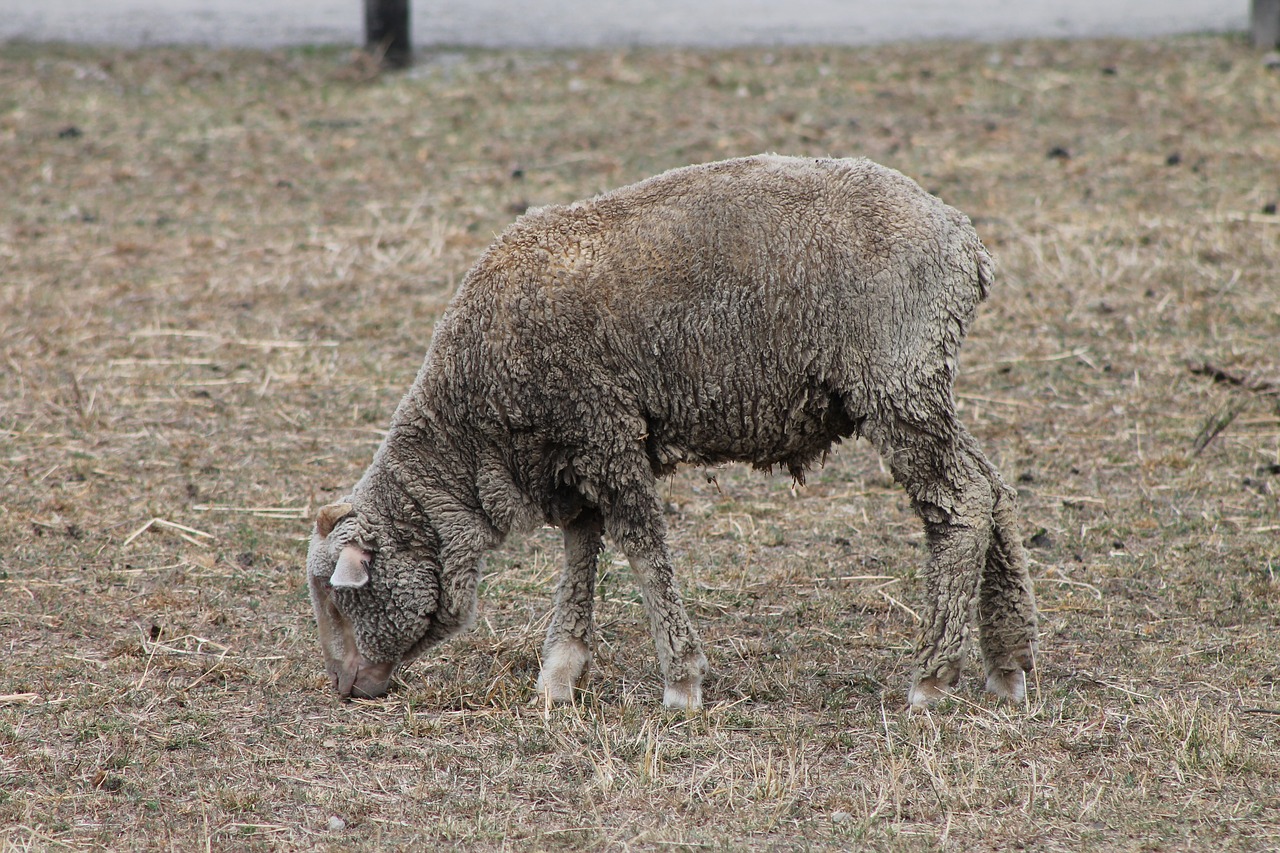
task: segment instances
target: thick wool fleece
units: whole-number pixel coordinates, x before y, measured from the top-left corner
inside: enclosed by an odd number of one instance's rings
[[[1037,621],[1011,492],[955,417],[952,392],[961,340],[992,279],[993,263],[966,217],[897,172],[864,160],[821,160],[761,156],[678,169],[583,202],[531,211],[505,230],[469,273],[439,324],[418,377],[396,411],[386,440],[352,496],[350,516],[313,542],[312,576],[331,571],[341,546],[354,541],[369,557],[367,586],[331,591],[341,618],[349,621],[361,654],[373,661],[402,660],[469,623],[481,554],[513,529],[544,521],[566,528],[566,566],[547,638],[540,690],[560,702],[585,675],[590,658],[592,589],[601,534],[614,538],[636,569],[667,684],[667,704],[698,705],[705,657],[675,588],[655,479],[681,465],[744,461],[765,469],[780,465],[798,479],[840,439],[863,434],[877,445],[925,521],[932,557],[926,575],[929,598],[910,700],[923,703],[956,682],[976,612],[990,690],[1019,699],[1032,660]]]

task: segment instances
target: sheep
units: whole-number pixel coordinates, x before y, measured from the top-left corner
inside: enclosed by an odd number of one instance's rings
[[[307,560],[310,592],[331,682],[341,696],[383,695],[397,666],[468,627],[474,616],[482,555],[512,532],[545,522],[562,528],[566,560],[547,629],[536,691],[548,703],[569,703],[586,681],[592,655],[594,585],[605,534],[625,553],[640,588],[664,681],[665,706],[698,708],[708,661],[677,589],[657,481],[679,466],[745,462],[764,470],[779,466],[798,480],[840,440],[864,436],[877,448],[923,522],[931,554],[923,576],[927,599],[906,700],[913,707],[929,705],[957,685],[975,617],[988,692],[1022,702],[1037,643],[1037,615],[1012,491],[956,417],[953,390],[961,341],[992,280],[995,264],[967,219],[902,174],[864,159],[808,159],[763,155],[682,168],[574,204],[530,210],[501,234],[471,269],[437,325],[425,359],[370,466],[347,497],[318,511]]]

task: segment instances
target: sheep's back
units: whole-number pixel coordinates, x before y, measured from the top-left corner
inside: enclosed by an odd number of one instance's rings
[[[678,463],[735,460],[789,466],[796,472],[883,405],[906,404],[925,386],[950,385],[960,340],[986,285],[986,255],[967,220],[898,173],[864,160],[808,160],[767,156],[679,169],[577,204],[530,212],[502,234],[466,279],[437,333],[432,355],[476,423],[530,438],[526,444],[615,450],[642,440],[657,471]]]

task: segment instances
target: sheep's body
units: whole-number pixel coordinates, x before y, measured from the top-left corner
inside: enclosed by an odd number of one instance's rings
[[[665,678],[667,705],[696,707],[707,662],[674,585],[655,479],[681,463],[707,464],[733,460],[786,468],[796,477],[843,437],[863,434],[877,444],[926,523],[932,556],[926,576],[929,599],[909,700],[922,704],[956,682],[976,608],[989,690],[1021,698],[1036,639],[1035,610],[1016,523],[1013,495],[955,417],[952,392],[960,343],[991,278],[991,261],[967,219],[898,173],[862,160],[809,160],[764,156],[676,170],[578,204],[529,212],[502,234],[468,275],[435,332],[424,366],[395,414],[387,439],[349,501],[321,516],[309,559],[313,595],[332,674],[342,692],[381,693],[396,663],[469,623],[481,554],[512,530],[547,520],[565,531],[566,563],[547,637],[539,689],[552,701],[568,701],[589,667],[596,560],[604,533],[616,541],[636,570]]]

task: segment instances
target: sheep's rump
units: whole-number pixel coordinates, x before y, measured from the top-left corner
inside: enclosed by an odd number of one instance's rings
[[[783,465],[797,476],[832,444],[890,409],[898,418],[930,423],[936,405],[949,406],[959,344],[990,276],[990,260],[966,218],[899,173],[865,160],[818,160],[763,156],[679,169],[583,202],[531,211],[506,229],[469,274],[438,330],[425,368],[465,411],[470,427],[519,437],[517,453],[560,456],[559,466],[590,480],[593,457],[643,448],[655,473],[683,462],[746,461],[758,466]],[[511,460],[518,466],[544,467],[533,460]]]

